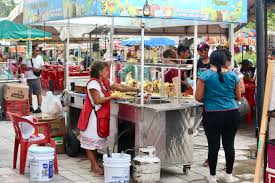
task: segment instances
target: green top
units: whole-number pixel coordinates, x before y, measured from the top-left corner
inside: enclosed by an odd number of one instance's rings
[[[141,68],[136,66],[130,65],[125,66],[124,68],[120,70],[118,74],[120,78],[123,82],[125,82],[127,74],[131,72],[132,74],[133,79],[141,81],[139,80],[141,80],[140,75],[141,77]],[[144,79],[147,80],[151,81],[152,80],[151,76],[151,72],[150,68],[146,67],[144,69]],[[137,70],[137,74],[136,72]]]

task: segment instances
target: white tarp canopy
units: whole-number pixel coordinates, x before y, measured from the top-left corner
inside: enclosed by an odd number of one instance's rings
[[[173,19],[162,19],[152,18],[154,19],[146,18],[147,19],[141,18],[137,18],[115,17],[84,17],[82,18],[77,18],[64,20],[50,21],[46,22],[47,27],[48,26],[61,27],[67,27],[69,21],[70,27],[88,26],[89,27],[95,28],[95,26],[103,26],[105,25],[109,27],[114,26],[114,28],[140,29],[141,22],[145,23],[147,29],[153,28],[170,27],[188,26],[196,24],[199,25],[204,25],[221,24],[226,25],[227,23],[220,22],[200,21],[187,20]],[[38,23],[33,23],[30,25],[45,25],[43,24],[45,23],[42,22]]]

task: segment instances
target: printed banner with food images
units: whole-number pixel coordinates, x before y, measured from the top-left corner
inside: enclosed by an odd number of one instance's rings
[[[56,20],[60,20],[68,18],[94,16],[103,16],[126,17],[144,17],[149,10],[149,18],[155,18],[196,20],[206,21],[225,22],[230,22],[243,23],[247,21],[247,0],[169,0],[98,0],[24,0],[24,23],[28,24],[29,23]]]

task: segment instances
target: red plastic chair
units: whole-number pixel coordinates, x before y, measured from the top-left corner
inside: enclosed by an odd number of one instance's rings
[[[17,160],[18,148],[20,144],[20,174],[23,175],[25,170],[26,159],[27,157],[28,149],[32,144],[43,145],[50,144],[54,149],[56,149],[55,141],[54,140],[50,138],[50,134],[49,125],[48,123],[41,123],[37,121],[39,120],[35,118],[31,121],[16,114],[12,113],[8,113],[10,116],[15,132],[14,156],[13,159],[13,169],[16,169]],[[25,123],[29,124],[33,127],[35,131],[31,136],[29,139],[24,139],[22,135],[22,133],[20,127],[19,128],[20,123]],[[56,150],[55,150],[54,157],[54,168],[56,175],[58,172],[58,164],[56,154]],[[41,126],[44,130],[44,134],[39,134],[39,129]]]

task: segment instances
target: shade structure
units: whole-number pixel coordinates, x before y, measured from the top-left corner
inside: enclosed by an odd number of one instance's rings
[[[32,28],[21,24],[18,24],[14,22],[7,20],[2,20],[4,21],[0,21],[0,40],[11,41],[19,41],[36,40],[51,39],[52,37],[52,33],[47,32],[37,29]]]
[[[172,39],[166,38],[145,38],[144,43],[145,41],[145,46],[149,47],[164,46],[174,46],[176,45],[176,41]],[[131,39],[123,40],[121,44],[124,46],[128,46],[141,45],[141,39],[139,38],[135,38]]]

